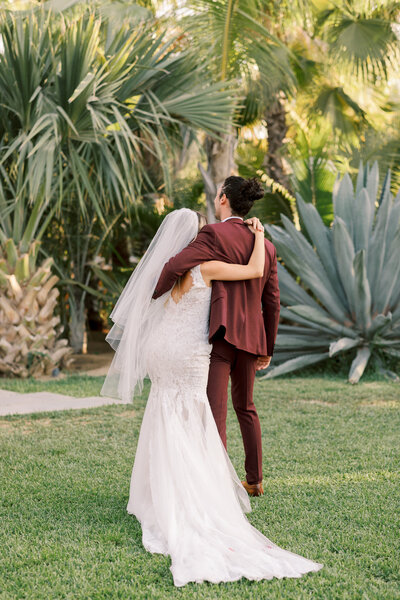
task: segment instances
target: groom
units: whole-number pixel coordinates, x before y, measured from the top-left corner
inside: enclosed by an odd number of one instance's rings
[[[212,285],[209,337],[209,342],[213,345],[211,354],[207,393],[212,412],[222,441],[226,448],[226,420],[229,376],[231,380],[232,401],[240,425],[245,451],[246,481],[242,482],[250,496],[258,496],[264,493],[262,485],[262,454],[261,431],[258,415],[253,400],[253,390],[256,370],[268,368],[272,355],[278,327],[280,300],[277,271],[276,250],[272,243],[265,239],[265,265],[263,277],[244,281],[214,281]],[[256,199],[262,197],[264,191],[256,180],[249,180],[236,176],[229,176],[219,188],[214,203],[216,217],[222,222],[203,226],[194,241],[165,264],[152,297],[157,298],[172,288],[177,278],[196,265],[209,260],[219,260],[231,263],[247,264],[254,246],[254,236],[243,221]]]

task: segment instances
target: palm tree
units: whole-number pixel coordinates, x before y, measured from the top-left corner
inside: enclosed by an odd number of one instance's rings
[[[215,81],[225,82],[231,80],[236,81],[236,94],[240,104],[236,113],[236,125],[240,125],[259,117],[259,97],[266,102],[280,89],[287,89],[293,82],[293,76],[289,61],[289,55],[285,47],[259,18],[264,5],[262,0],[189,0],[185,4],[189,16],[178,17],[177,26],[183,33],[186,43],[194,45],[210,64],[210,68]],[[207,160],[207,168],[199,166],[204,180],[208,206],[208,215],[210,220],[214,220],[212,204],[216,188],[228,174],[235,170],[234,153],[237,141],[237,131],[233,128],[218,139],[207,136],[204,144]],[[256,95],[257,101],[253,102]]]
[[[324,144],[317,149],[317,156],[323,150],[326,157],[328,147],[349,156],[361,146],[363,137],[371,126],[358,88],[370,97],[375,95],[375,102],[380,101],[376,90],[385,83],[398,64],[399,42],[395,29],[399,14],[398,2],[386,2],[375,4],[365,1],[351,2],[344,1],[337,3],[326,3],[322,6],[313,2],[298,2],[296,6],[280,3],[277,9],[280,13],[280,19],[275,18],[273,31],[289,48],[295,59],[293,66],[296,77],[296,106],[291,108],[291,120],[297,132],[292,152],[298,161],[302,159],[305,168],[312,175],[315,164],[322,164],[308,153],[313,142],[312,136],[321,139],[321,130],[325,133]],[[286,99],[282,102],[282,94],[275,105],[271,105],[275,115],[266,116],[269,143],[264,165],[269,175],[268,167],[282,148],[284,137],[288,128],[285,116]],[[298,113],[297,121],[293,121],[293,113]],[[291,27],[281,26],[286,21]],[[304,145],[304,138],[308,138],[308,144]],[[334,179],[328,175],[332,183]],[[305,196],[309,202],[311,197]]]
[[[207,83],[206,74],[193,52],[182,52],[176,41],[166,40],[164,33],[156,36],[142,24],[132,31],[122,27],[107,49],[101,23],[90,10],[76,16],[55,18],[44,13],[18,16],[3,12],[0,23],[4,50],[0,58],[0,154],[2,211],[23,211],[36,217],[33,229],[38,228],[44,215],[54,215],[67,241],[67,261],[58,260],[57,268],[68,291],[70,339],[75,351],[81,351],[84,331],[84,301],[89,289],[91,254],[95,254],[121,213],[130,213],[131,207],[140,202],[143,188],[154,188],[146,170],[148,156],[157,162],[168,186],[168,151],[173,148],[180,123],[192,128],[200,128],[210,134],[224,130],[230,122],[233,108],[232,93],[228,86]],[[4,231],[3,239],[11,237],[17,245],[23,231],[18,227]]]
[[[266,0],[187,0],[181,10],[177,12],[177,24],[188,43],[195,44],[204,55],[210,57],[215,80],[233,79],[237,80],[237,95],[242,103],[236,114],[236,126],[241,127],[263,122],[268,132],[268,147],[261,167],[266,176],[290,190],[291,184],[282,157],[287,131],[286,107],[288,99],[296,97],[297,91],[307,98],[302,107],[313,121],[316,117],[329,120],[338,137],[353,141],[367,125],[365,112],[344,86],[343,75],[348,79],[356,76],[369,83],[378,76],[385,77],[395,60],[398,44],[392,26],[396,19],[398,10],[396,2],[386,2],[376,6],[366,1],[353,3],[341,2],[328,10],[321,10],[315,2],[271,2]],[[233,130],[219,140],[206,138],[207,169],[200,167],[204,180],[211,213],[211,202],[217,185],[235,168],[234,157],[238,131]]]

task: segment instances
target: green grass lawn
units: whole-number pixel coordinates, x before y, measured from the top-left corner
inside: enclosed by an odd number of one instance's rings
[[[253,512],[247,516],[253,524],[280,546],[324,564],[323,570],[298,578],[256,582],[242,581],[228,584],[191,584],[180,589],[173,587],[169,557],[148,554],[142,547],[140,525],[126,510],[131,472],[146,394],[133,404],[0,418],[1,462],[0,599],[156,599],[160,598],[257,599],[400,599],[400,385],[380,380],[367,380],[354,387],[334,377],[314,377],[256,382],[256,398],[263,434],[265,496],[252,499]],[[103,378],[72,376],[63,380],[46,383],[2,380],[0,387],[21,391],[49,390],[78,396],[99,394]],[[244,476],[242,444],[235,414],[229,407],[229,453],[240,477]]]

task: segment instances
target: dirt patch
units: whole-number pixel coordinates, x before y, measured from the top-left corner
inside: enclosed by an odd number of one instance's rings
[[[400,406],[400,402],[395,400],[389,400],[381,399],[383,400],[378,400],[364,401],[359,403],[358,406],[369,407],[390,408],[397,408],[397,410]]]
[[[39,427],[52,427],[56,430],[61,430],[65,428],[64,422],[65,416],[56,417],[52,418],[45,417],[34,419],[24,419],[22,414],[21,417],[15,420],[0,420],[0,431],[17,431],[23,434],[27,434],[35,432]],[[72,414],[68,416],[68,422],[72,421],[74,425],[87,425],[91,423],[95,420],[97,424],[104,421],[97,416],[89,415],[76,415]],[[113,414],[112,416],[128,419],[133,419],[136,415],[136,411],[132,410],[125,410],[122,412]]]
[[[0,431],[9,432],[17,432],[26,435],[30,434],[35,432],[36,430],[31,422],[11,421],[0,421]]]
[[[114,415],[115,417],[130,418],[134,418],[136,415],[136,411],[132,410],[128,411],[125,411],[121,413],[117,413]]]
[[[51,375],[45,375],[35,378],[36,381],[43,381],[41,382],[59,380],[63,379],[72,374],[82,374],[92,376],[104,376],[107,374],[113,358],[113,353],[104,353],[100,354],[72,354],[72,361],[68,369],[66,369],[61,372],[55,377]]]
[[[325,407],[334,407],[338,406],[338,404],[333,402],[326,402],[319,400],[313,399],[307,400],[303,400],[299,399],[295,401],[298,403],[307,404],[312,404]]]
[[[107,371],[111,363],[114,353],[105,352],[107,353],[87,354],[76,354],[72,355],[73,361],[70,367],[69,366],[69,371],[76,372],[80,372],[85,371],[85,372],[101,370],[101,369]]]

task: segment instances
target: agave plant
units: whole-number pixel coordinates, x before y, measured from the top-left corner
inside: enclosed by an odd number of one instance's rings
[[[386,175],[381,192],[377,201],[379,174],[376,162],[372,168],[360,166],[355,189],[347,173],[335,186],[333,195],[334,221],[330,227],[325,226],[315,206],[297,195],[297,205],[304,231],[299,231],[287,217],[282,216],[284,227],[266,226],[282,262],[278,266],[281,294],[281,315],[284,320],[279,329],[276,347],[276,357],[279,364],[264,377],[269,378],[296,370],[351,350],[356,353],[350,367],[349,381],[356,384],[362,375],[372,354],[381,352],[391,357],[400,358],[400,193],[394,198],[390,191],[390,172]]]

